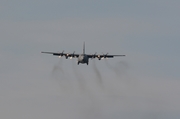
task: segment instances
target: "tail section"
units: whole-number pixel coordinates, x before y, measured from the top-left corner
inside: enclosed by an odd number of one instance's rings
[[[85,54],[85,43],[84,41],[83,48],[83,54]]]

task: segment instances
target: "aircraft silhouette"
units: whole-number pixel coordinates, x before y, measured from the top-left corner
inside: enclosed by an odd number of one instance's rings
[[[70,59],[74,58],[78,58],[77,63],[79,66],[79,63],[85,64],[85,62],[88,66],[89,62],[89,58],[93,59],[94,58],[98,58],[99,60],[104,59],[116,57],[121,56],[126,56],[124,55],[108,55],[108,53],[106,54],[101,55],[97,55],[97,53],[93,54],[85,54],[85,43],[84,41],[83,48],[83,53],[81,54],[75,54],[75,50],[72,54],[70,53],[64,53],[64,51],[60,52],[62,53],[48,52],[42,52],[40,53],[52,54],[56,56],[59,56],[59,58],[63,57],[64,55],[67,60],[69,56]]]

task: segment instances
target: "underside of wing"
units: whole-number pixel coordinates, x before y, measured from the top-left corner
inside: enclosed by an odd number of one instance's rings
[[[56,56],[64,55],[64,53],[60,53],[48,52],[40,52],[42,53],[49,54],[58,55]]]
[[[42,52],[40,53],[50,54],[61,57],[64,56],[65,56],[67,60],[68,57],[72,58],[79,57],[79,54],[70,53],[66,53],[62,52],[61,53],[49,52]]]
[[[105,55],[105,56],[110,58],[122,56],[126,56],[124,55]],[[102,56],[104,56],[103,54]]]
[[[74,58],[79,57],[79,54],[68,54],[67,53],[68,57]]]
[[[110,55],[106,54],[100,55],[93,54],[91,55],[86,55],[90,58],[98,58],[100,61],[100,59],[109,58],[117,57],[122,56],[126,56],[124,55]]]

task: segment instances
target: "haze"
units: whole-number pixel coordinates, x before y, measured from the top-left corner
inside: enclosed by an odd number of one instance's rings
[[[33,0],[29,1],[17,0],[16,1],[10,0],[1,0],[0,3],[0,96],[0,117],[4,119],[55,119],[59,118],[64,119],[128,119],[180,119],[180,82],[179,78],[180,62],[179,48],[180,40],[180,22],[179,9],[180,2],[176,0],[156,0],[147,1],[139,0],[135,1],[101,0],[97,1],[93,0],[89,1],[75,0]],[[45,55],[40,53],[41,51],[66,52],[71,52],[82,53],[82,47],[84,40],[86,43],[86,53],[94,53],[125,54],[126,57],[117,58],[99,61],[100,60],[90,60],[89,65],[76,65],[76,59],[68,60],[64,58],[60,59],[51,55]]]

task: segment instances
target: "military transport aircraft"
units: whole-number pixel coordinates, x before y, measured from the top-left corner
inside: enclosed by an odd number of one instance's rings
[[[83,63],[82,64],[86,63],[88,66],[89,60],[89,58],[93,59],[94,58],[98,58],[99,60],[104,59],[111,58],[119,56],[126,56],[124,55],[108,55],[108,52],[107,54],[99,55],[95,54],[97,53],[93,54],[85,54],[85,43],[84,41],[83,48],[83,54],[75,54],[75,52],[71,53],[73,54],[69,53],[64,53],[64,51],[60,52],[62,53],[48,52],[42,52],[40,53],[52,54],[56,56],[59,56],[60,59],[62,56],[66,56],[65,57],[67,60],[69,56],[70,59],[74,58],[78,58],[77,64],[79,65],[79,63]]]

